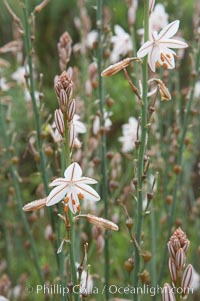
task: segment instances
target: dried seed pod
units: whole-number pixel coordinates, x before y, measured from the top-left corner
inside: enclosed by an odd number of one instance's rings
[[[133,270],[134,266],[134,259],[132,258],[130,258],[124,262],[124,266],[125,270],[129,272],[129,273]]]
[[[129,230],[131,230],[133,226],[133,220],[130,218],[129,217],[126,221],[126,225]]]
[[[150,261],[152,257],[152,253],[151,252],[147,250],[148,251],[144,251],[142,255],[143,259],[145,263]]]
[[[142,274],[141,272],[139,276],[142,282],[142,283],[149,284],[150,282],[150,275],[148,271],[147,270],[143,270]]]

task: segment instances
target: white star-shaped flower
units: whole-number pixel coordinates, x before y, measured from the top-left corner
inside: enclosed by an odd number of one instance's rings
[[[111,63],[113,63],[117,62],[120,58],[121,56],[125,56],[126,55],[131,51],[132,51],[132,43],[131,36],[126,32],[124,30],[121,26],[115,24],[114,29],[115,34],[116,35],[112,36],[111,41],[113,45],[113,49],[111,53],[110,59]]]
[[[176,49],[189,47],[186,43],[176,39],[171,39],[171,37],[175,35],[178,30],[180,21],[178,20],[175,21],[169,24],[164,28],[161,30],[159,34],[155,31],[151,33],[149,41],[145,42],[143,46],[138,50],[137,55],[140,59],[148,54],[148,63],[152,71],[155,72],[156,67],[156,63],[158,63],[165,68],[169,69],[173,69],[175,67],[175,63],[174,56],[177,54],[172,50],[169,48],[174,48]]]
[[[65,197],[65,203],[69,208],[73,214],[80,210],[79,200],[83,199],[91,201],[96,201],[100,200],[100,197],[96,191],[87,184],[95,184],[98,182],[91,178],[86,177],[82,177],[82,172],[81,168],[78,163],[74,162],[64,171],[64,178],[58,178],[52,182],[48,185],[52,187],[56,186],[50,193],[47,198],[46,205],[51,206],[57,203]]]
[[[134,149],[136,140],[137,140],[138,122],[134,117],[130,117],[128,121],[128,123],[122,125],[122,130],[123,136],[118,139],[122,144],[122,152],[125,153],[126,153]],[[140,129],[139,132],[140,134]]]

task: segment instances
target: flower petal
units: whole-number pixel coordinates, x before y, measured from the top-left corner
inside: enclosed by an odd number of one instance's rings
[[[64,178],[58,178],[54,180],[48,185],[51,187],[61,185],[66,185],[67,183],[66,179]]]
[[[175,35],[178,30],[180,22],[179,20],[176,20],[172,22],[162,29],[158,35],[160,41],[162,39],[166,39],[170,38]]]
[[[87,184],[79,183],[75,183],[76,188],[84,195],[84,199],[92,201],[96,201],[100,200],[100,197],[96,191],[88,185]]]
[[[159,58],[159,48],[157,47],[152,47],[152,48],[148,55],[148,62],[150,67],[153,72],[155,72],[156,67],[156,63]]]
[[[78,120],[74,121],[73,120],[73,125],[74,123],[76,133],[81,133],[82,134],[86,133],[86,126],[80,121],[76,121]]]
[[[57,203],[63,199],[67,192],[67,188],[66,185],[60,185],[58,186],[52,190],[47,198],[46,205],[47,206],[51,206]]]
[[[184,48],[188,47],[187,43],[181,41],[176,39],[164,39],[160,41],[161,46],[163,46],[171,48]]]
[[[151,51],[153,46],[153,42],[149,41],[147,41],[147,42],[143,44],[143,46],[139,49],[137,53],[137,57],[141,58],[145,56]]]
[[[73,182],[76,182],[77,184],[81,183],[86,184],[96,184],[97,182],[97,181],[91,178],[87,177],[80,177],[82,178],[76,181]]]
[[[77,180],[81,178],[82,174],[82,170],[79,164],[75,162],[76,163],[73,163],[65,170],[64,175],[66,179],[66,180],[71,181]]]
[[[114,27],[114,31],[117,36],[124,35],[126,33],[122,27],[116,24]]]

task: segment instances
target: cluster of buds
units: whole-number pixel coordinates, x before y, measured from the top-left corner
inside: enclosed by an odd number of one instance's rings
[[[68,128],[69,132],[70,149],[72,149],[74,144],[76,134],[75,132],[75,128],[73,122],[73,120],[75,112],[75,99],[72,98],[73,88],[73,82],[71,78],[71,69],[69,69],[68,72],[64,71],[62,73],[60,76],[56,76],[54,82],[54,87],[55,91],[58,101],[60,109],[55,110],[54,117],[55,124],[58,131],[62,137],[65,137],[66,131]]]
[[[190,242],[187,238],[186,234],[179,227],[173,234],[170,239],[168,243],[169,260],[168,264],[173,287],[172,289],[169,284],[166,283],[163,290],[163,301],[175,301],[175,291],[179,296],[179,301],[181,295],[181,300],[186,300],[192,283],[193,273],[193,268],[191,264],[186,265],[186,259],[189,246]]]
[[[65,70],[68,62],[69,62],[71,54],[72,48],[72,40],[68,32],[64,32],[61,36],[57,45],[58,52],[59,58],[59,62],[60,70],[63,71]]]

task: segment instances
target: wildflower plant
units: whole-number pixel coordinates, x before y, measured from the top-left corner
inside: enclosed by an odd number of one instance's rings
[[[137,301],[161,298],[165,301],[195,300],[199,298],[199,230],[200,207],[199,202],[199,142],[197,138],[199,131],[199,67],[200,63],[199,36],[199,4],[195,6],[192,26],[187,28],[186,23],[191,17],[192,3],[186,1],[175,10],[174,4],[148,0],[112,1],[97,0],[93,6],[87,1],[79,1],[75,4],[45,0],[35,6],[32,1],[24,0],[19,3],[3,0],[4,16],[10,15],[13,23],[13,38],[4,45],[0,44],[0,116],[1,134],[0,140],[1,184],[0,231],[2,251],[0,257],[0,300],[48,299],[63,300],[132,300]],[[44,289],[36,296],[35,289],[39,284]],[[144,290],[152,287],[155,291],[154,297]],[[39,21],[48,23],[44,32]],[[27,283],[31,284],[33,291],[28,294]],[[15,250],[22,254],[16,262]],[[54,290],[55,286],[65,290],[60,293]],[[183,17],[188,7],[188,19]]]

